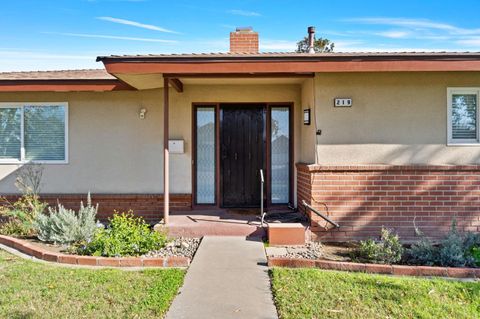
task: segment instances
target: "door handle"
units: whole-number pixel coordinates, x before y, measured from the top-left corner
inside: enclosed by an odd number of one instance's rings
[[[234,158],[236,161],[238,159],[238,155],[239,154],[235,153]]]

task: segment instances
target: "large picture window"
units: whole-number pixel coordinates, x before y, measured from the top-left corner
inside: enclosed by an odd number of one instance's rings
[[[474,144],[479,143],[479,121],[478,98],[480,89],[474,88],[452,88],[448,90],[448,144]]]
[[[67,142],[68,108],[67,103],[0,103],[0,163],[18,163],[29,162],[52,163],[67,163]]]

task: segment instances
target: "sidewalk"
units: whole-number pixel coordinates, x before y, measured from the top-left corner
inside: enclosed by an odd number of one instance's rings
[[[263,243],[259,241],[253,241],[240,237],[208,237],[204,238],[189,269],[179,295],[175,299],[167,315],[166,319],[200,319],[207,318],[211,319],[220,318],[225,319],[229,318],[270,319],[277,318],[276,309],[273,302],[267,270]]]

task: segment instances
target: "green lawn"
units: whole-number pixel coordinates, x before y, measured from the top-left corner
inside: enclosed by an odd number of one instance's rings
[[[405,277],[401,278],[357,273],[352,273],[311,269],[296,269],[274,268],[271,272],[274,297],[281,318],[432,318],[480,318],[480,282],[465,282],[434,279],[436,280]]]
[[[0,318],[157,318],[164,315],[182,283],[185,272],[179,269],[167,269],[136,271],[127,271],[112,269],[88,269],[68,268],[57,266],[37,263],[19,258],[0,249]]]

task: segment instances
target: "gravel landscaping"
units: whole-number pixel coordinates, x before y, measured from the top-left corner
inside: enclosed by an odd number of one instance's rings
[[[283,246],[267,247],[266,252],[267,256],[272,257],[298,258],[313,259],[324,259],[338,261],[351,261],[350,255],[352,250],[352,245],[332,244],[327,244],[319,242],[309,242],[301,246]]]
[[[192,259],[200,243],[200,238],[188,238],[180,237],[182,238],[177,238],[170,242],[166,244],[166,246],[160,250],[152,251],[144,255],[143,257],[165,257],[180,256],[187,257]]]

